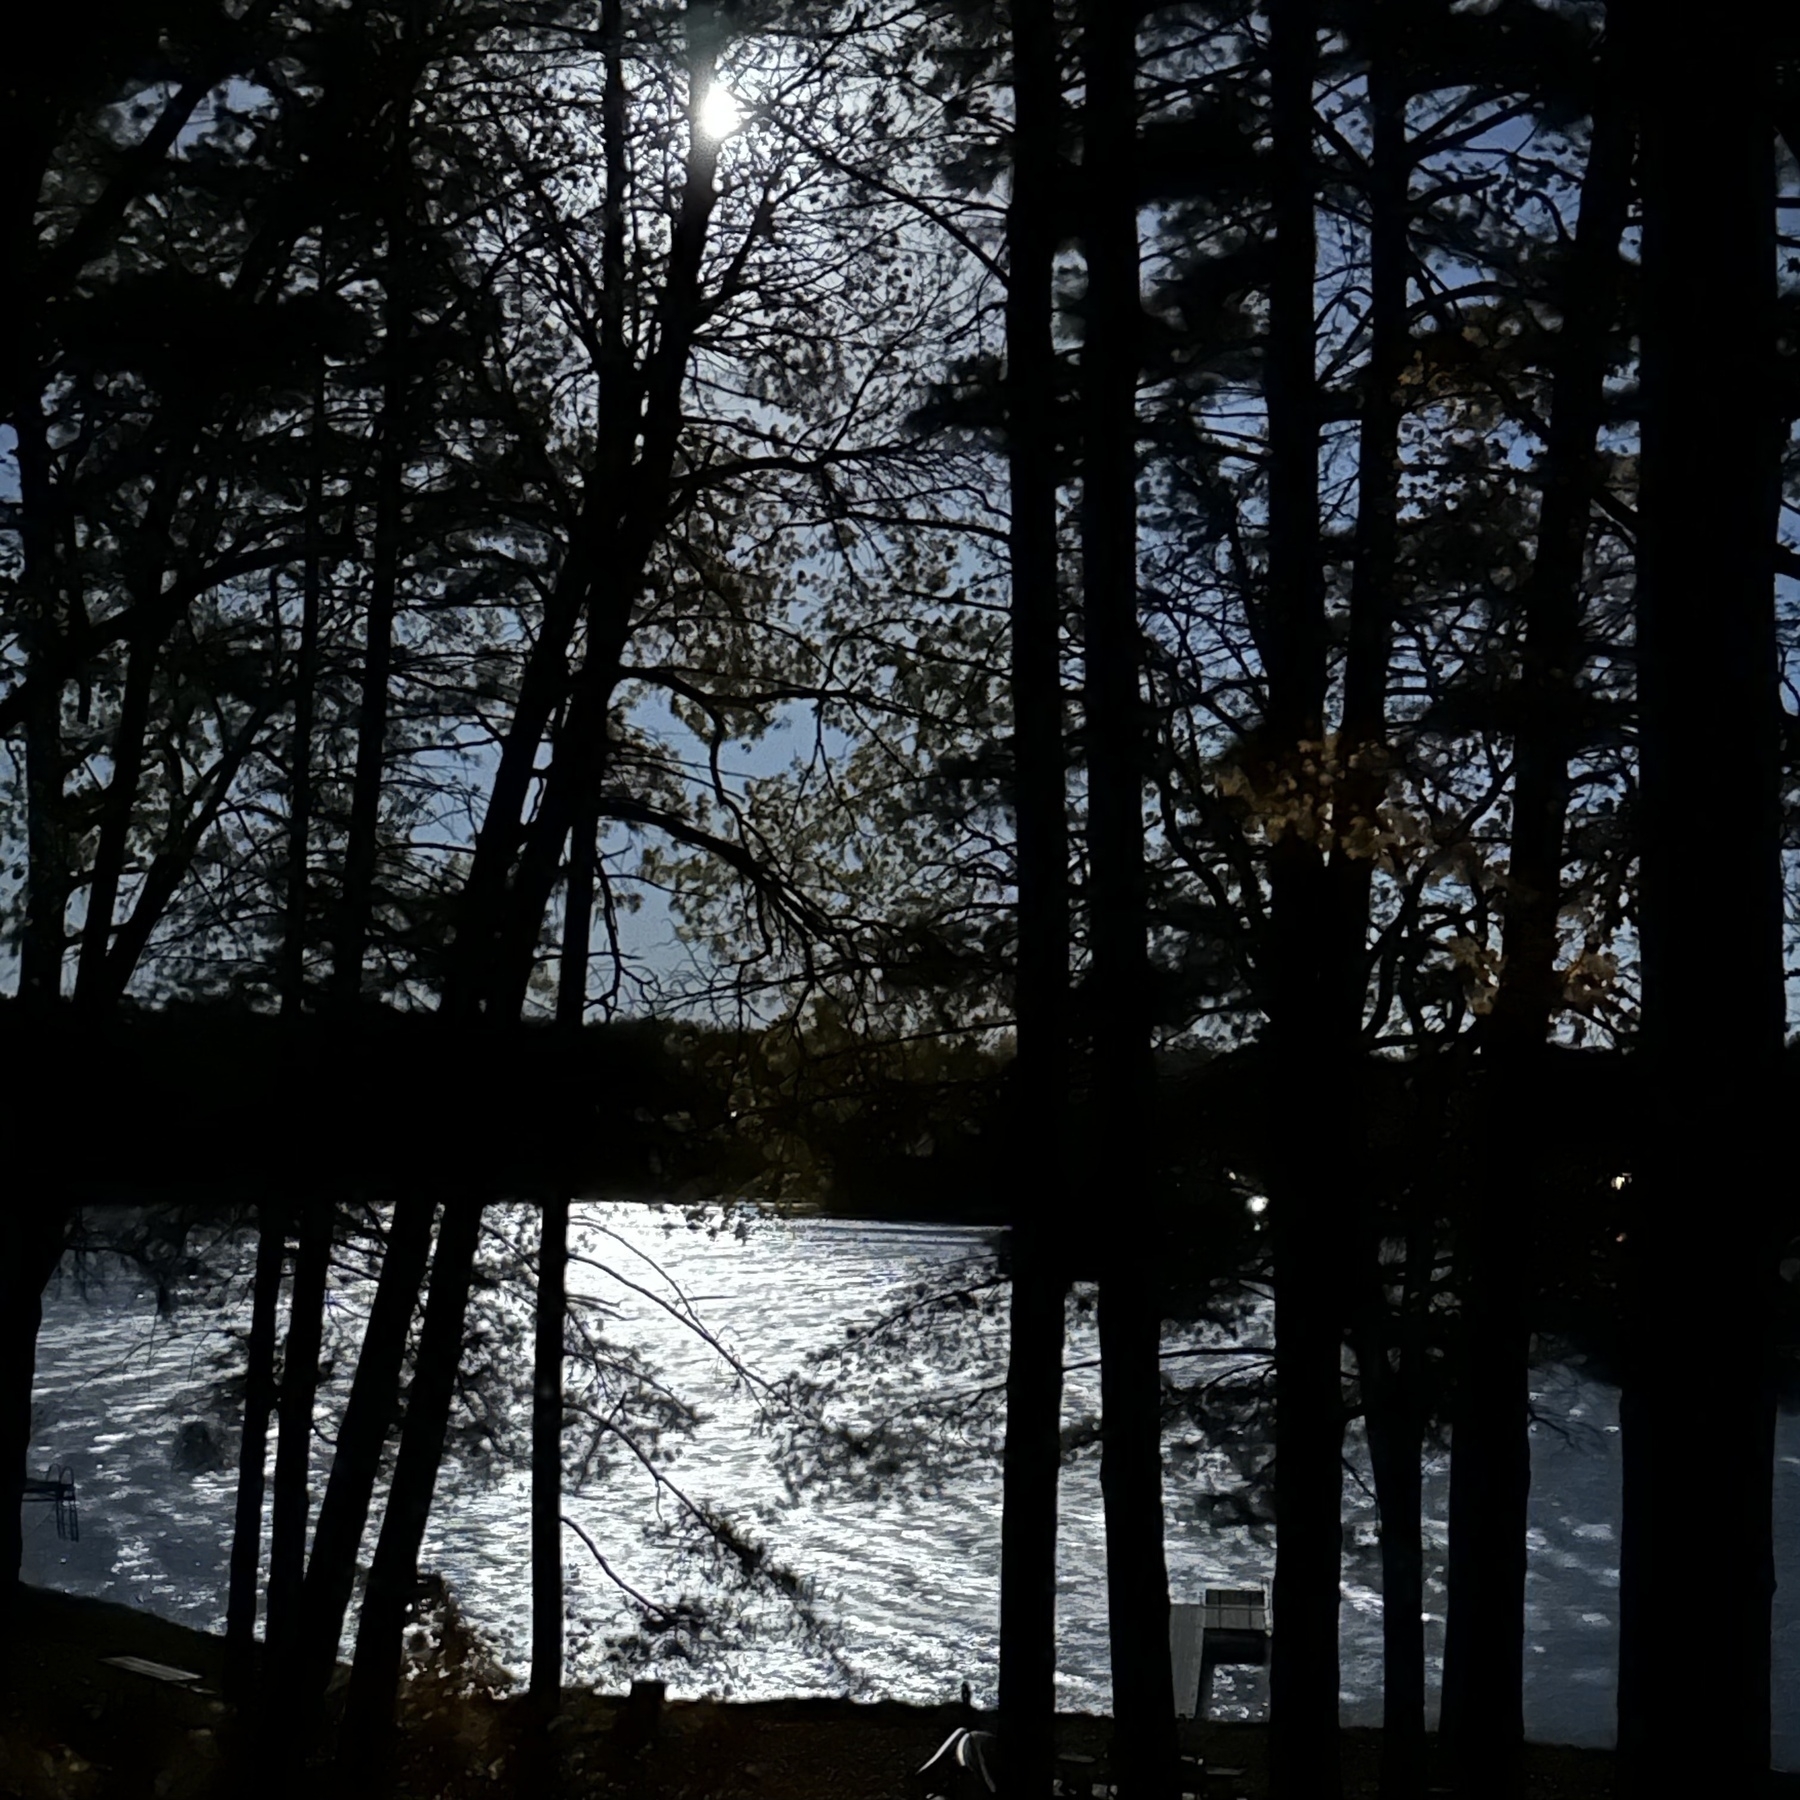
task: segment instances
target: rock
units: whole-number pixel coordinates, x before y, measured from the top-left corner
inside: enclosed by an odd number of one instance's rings
[[[172,1460],[176,1471],[192,1474],[215,1472],[227,1467],[227,1457],[212,1428],[203,1420],[191,1420],[182,1424],[177,1433]]]

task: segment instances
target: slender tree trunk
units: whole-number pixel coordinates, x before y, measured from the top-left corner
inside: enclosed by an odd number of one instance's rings
[[[1383,1668],[1383,1730],[1380,1791],[1383,1798],[1416,1795],[1421,1789],[1424,1770],[1425,1663],[1421,1625],[1423,1601],[1422,1513],[1419,1428],[1401,1373],[1388,1366],[1389,1348],[1382,1335],[1384,1311],[1360,1326],[1355,1349],[1364,1389],[1365,1415],[1379,1514],[1381,1539]]]
[[[101,809],[101,826],[88,888],[87,917],[82,929],[74,998],[82,1007],[104,1009],[110,1002],[105,980],[114,916],[136,804],[161,643],[151,631],[140,631],[130,643],[124,687],[111,750],[111,772]]]
[[[1426,1669],[1422,1631],[1423,1587],[1421,1445],[1424,1412],[1420,1399],[1419,1335],[1411,1324],[1418,1302],[1413,1290],[1425,1247],[1416,1240],[1425,1223],[1415,1219],[1409,1235],[1406,1270],[1398,1313],[1387,1304],[1382,1271],[1375,1265],[1380,1245],[1365,1246],[1366,1274],[1355,1326],[1355,1345],[1379,1516],[1382,1581],[1383,1723],[1380,1791],[1384,1800],[1399,1800],[1422,1792],[1425,1758]]]
[[[47,423],[35,392],[21,383],[14,417],[20,493],[20,533],[24,562],[19,631],[26,660],[24,735],[27,870],[19,952],[19,1000],[22,1012],[43,1014],[61,1000],[70,878],[65,837],[65,758],[62,717],[63,683],[52,678],[61,634],[61,579],[55,549],[54,509],[59,502],[52,477]]]
[[[1058,98],[1054,10],[1049,0],[1019,0],[1013,11],[1015,119],[1013,185],[1008,214],[1007,385],[1011,576],[1011,643],[1019,940],[1016,986],[1016,1156],[1020,1200],[1014,1225],[1003,1485],[998,1706],[1003,1778],[1015,1800],[1044,1800],[1052,1786],[1056,1700],[1056,1547],[1066,1281],[1055,1260],[1055,1236],[1066,1216],[1068,1147],[1061,1128],[1068,1106],[1068,840],[1061,660],[1063,621],[1057,575],[1056,360],[1051,326]]]
[[[287,1209],[265,1201],[258,1206],[258,1242],[234,1525],[229,1568],[225,1672],[227,1697],[240,1705],[251,1694],[263,1520],[268,1427],[275,1398],[274,1358],[277,1320],[287,1227]]]
[[[314,1534],[303,1590],[302,1619],[291,1686],[296,1702],[296,1719],[304,1721],[324,1694],[335,1661],[355,1580],[356,1562],[372,1502],[382,1451],[398,1410],[398,1397],[409,1328],[430,1252],[433,1203],[429,1198],[408,1194],[395,1205],[379,1277]]]
[[[87,908],[76,971],[75,1000],[86,1009],[106,1010],[117,997],[109,981],[109,956],[117,900],[126,862],[144,760],[158,665],[170,621],[157,606],[168,573],[170,535],[183,482],[182,473],[200,436],[192,422],[183,422],[176,433],[178,441],[165,449],[142,526],[143,551],[133,575],[133,611],[139,624],[129,639],[125,681],[111,747],[111,772],[101,807],[100,828],[88,885]]]
[[[560,1701],[563,1657],[563,1564],[561,1542],[564,1320],[569,1201],[559,1198],[543,1201],[536,1304],[531,1490],[532,1565],[532,1655],[529,1692],[542,1715],[553,1715]]]
[[[1632,133],[1617,44],[1623,24],[1609,16],[1609,43],[1599,65],[1592,137],[1573,252],[1560,301],[1564,324],[1556,355],[1536,559],[1525,592],[1526,633],[1521,688],[1526,704],[1515,733],[1512,855],[1503,906],[1502,973],[1480,1050],[1487,1084],[1484,1139],[1491,1146],[1459,1235],[1456,1272],[1463,1301],[1450,1499],[1449,1614],[1441,1727],[1462,1792],[1495,1798],[1516,1792],[1521,1778],[1526,1540],[1530,1477],[1528,1422],[1529,1285],[1536,1171],[1525,1152],[1534,1134],[1524,1126],[1547,1102],[1546,1036],[1560,1004],[1559,925],[1571,759],[1580,747],[1579,684],[1583,666],[1582,577],[1592,502],[1594,449],[1601,423],[1610,329],[1618,301],[1619,247],[1629,191]]]
[[[446,1203],[435,1256],[413,1383],[409,1393],[397,1464],[362,1604],[340,1747],[340,1765],[367,1774],[380,1770],[390,1743],[402,1660],[402,1639],[407,1611],[417,1592],[417,1561],[439,1469],[463,1344],[463,1330],[483,1210],[479,1201],[460,1196]]]
[[[1089,307],[1080,367],[1084,429],[1082,538],[1088,731],[1095,1177],[1116,1188],[1140,1214],[1137,1228],[1117,1233],[1100,1272],[1098,1322],[1102,1367],[1102,1462],[1116,1761],[1127,1800],[1172,1794],[1177,1763],[1161,1483],[1161,1288],[1156,1273],[1160,1210],[1146,1153],[1152,1082],[1143,827],[1144,752],[1140,630],[1137,607],[1136,385],[1142,324],[1134,156],[1136,124],[1136,12],[1101,0],[1091,0],[1082,13],[1087,96],[1084,153],[1092,212],[1086,229]]]
[[[1338,1710],[1343,1402],[1340,1371],[1343,1324],[1337,1151],[1314,1130],[1283,1129],[1272,1160],[1276,1394],[1276,1558],[1271,1676],[1271,1775],[1276,1800],[1335,1800],[1342,1790]],[[1314,85],[1317,21],[1312,0],[1278,0],[1270,15],[1275,244],[1265,382],[1270,450],[1267,669],[1269,752],[1299,771],[1323,751],[1326,689],[1326,634],[1319,552],[1319,416],[1314,365]],[[1265,981],[1278,1085],[1295,1097],[1318,1091],[1313,1032],[1325,1018],[1331,997],[1321,992],[1319,961],[1334,925],[1324,866],[1313,845],[1284,825],[1270,848],[1271,942]]]
[[[271,1656],[281,1655],[290,1636],[299,1629],[310,1494],[309,1477],[317,1380],[322,1342],[322,1323],[334,1218],[332,1202],[314,1198],[302,1210],[279,1400],[279,1431],[274,1486],[270,1568],[265,1635]]]
[[[1641,491],[1637,606],[1640,727],[1642,1049],[1647,1101],[1628,1198],[1628,1444],[1622,1554],[1620,1771],[1629,1792],[1757,1793],[1767,1771],[1772,1547],[1768,1359],[1771,1244],[1764,1195],[1781,1162],[1776,1091],[1784,1034],[1778,670],[1773,573],[1784,430],[1775,410],[1774,15],[1746,14],[1732,23],[1725,67],[1698,83],[1684,34],[1645,29],[1636,45],[1635,89],[1642,111]],[[1697,1709],[1667,1635],[1670,1598],[1692,1585],[1693,1430],[1705,1420],[1708,1532],[1730,1548],[1730,1574],[1709,1593],[1710,1704]],[[1679,1324],[1709,1292],[1725,1295],[1723,1358],[1695,1356]],[[1694,1184],[1717,1199],[1703,1277],[1694,1269]]]
[[[557,1023],[564,1031],[578,1032],[585,1021],[595,885],[598,819],[592,805],[579,808],[577,820],[570,833],[556,1017]]]
[[[532,1657],[529,1694],[541,1721],[553,1717],[560,1704],[563,1657],[562,1459],[564,1390],[563,1379],[569,1202],[563,1194],[542,1199],[535,1325],[531,1484],[532,1581]],[[572,1043],[579,1036],[585,1015],[598,820],[587,812],[571,833],[557,1006],[557,1029]]]
[[[409,343],[413,329],[411,124],[417,45],[407,52],[405,72],[393,100],[385,228],[383,347],[386,367],[377,469],[373,550],[348,837],[345,850],[344,885],[332,974],[333,999],[339,1007],[354,1004],[360,993],[363,959],[372,915],[389,718],[394,624],[406,506],[405,486],[413,376]],[[411,39],[419,30],[418,7],[406,7],[404,28]]]
[[[312,453],[306,504],[307,550],[302,573],[302,613],[297,662],[294,714],[289,753],[288,861],[280,983],[282,1014],[297,1015],[303,1008],[306,983],[306,941],[310,895],[309,864],[313,805],[312,750],[315,692],[318,676],[322,574],[321,540],[324,497],[325,375],[322,360],[315,375],[312,427]]]
[[[1335,769],[1331,847],[1327,875],[1332,921],[1330,938],[1320,946],[1322,1016],[1315,1031],[1328,1071],[1319,1095],[1314,1129],[1338,1149],[1337,1204],[1360,1225],[1356,1245],[1364,1259],[1356,1343],[1381,1519],[1384,1661],[1381,1790],[1385,1800],[1407,1800],[1421,1788],[1425,1744],[1422,1600],[1420,1421],[1412,1411],[1406,1383],[1389,1365],[1389,1321],[1379,1258],[1385,1225],[1357,1096],[1363,1077],[1370,902],[1380,809],[1387,786],[1387,708],[1393,620],[1399,606],[1399,491],[1403,402],[1400,381],[1409,350],[1406,317],[1411,162],[1397,0],[1377,0],[1370,22],[1368,199],[1370,214],[1370,349],[1358,455],[1358,493],[1343,712]]]

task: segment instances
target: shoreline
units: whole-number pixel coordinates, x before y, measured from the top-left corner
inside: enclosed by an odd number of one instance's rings
[[[950,1702],[938,1705],[814,1696],[750,1701],[634,1699],[577,1687],[563,1691],[561,1715],[546,1734],[536,1728],[525,1694],[469,1693],[467,1671],[436,1666],[406,1685],[392,1792],[416,1800],[557,1795],[683,1800],[920,1800],[930,1790],[915,1774],[959,1724],[993,1730],[994,1718]],[[218,1695],[225,1640],[118,1604],[28,1586],[20,1591],[18,1643],[0,1705],[0,1791],[25,1800],[110,1800],[114,1795],[171,1800],[222,1800],[235,1716]],[[1182,1752],[1206,1759],[1210,1773],[1190,1790],[1207,1800],[1266,1800],[1268,1727],[1260,1723],[1183,1721]],[[1611,1751],[1529,1744],[1524,1755],[1526,1800],[1611,1800]],[[1066,1793],[1105,1779],[1112,1720],[1103,1714],[1059,1714],[1056,1747],[1065,1762]],[[1382,1733],[1376,1727],[1343,1729],[1346,1800],[1375,1795]],[[198,1684],[178,1687],[103,1662],[108,1656],[133,1656],[195,1672]],[[1800,1774],[1773,1776],[1770,1795],[1800,1795]],[[1428,1784],[1442,1784],[1434,1735],[1428,1739]],[[332,1778],[321,1761],[314,1787]]]

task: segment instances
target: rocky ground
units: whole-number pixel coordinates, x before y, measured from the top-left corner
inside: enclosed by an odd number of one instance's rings
[[[439,1670],[409,1683],[394,1766],[374,1789],[408,1800],[506,1800],[514,1796],[649,1800],[924,1800],[934,1792],[958,1800],[974,1786],[969,1776],[925,1780],[916,1772],[967,1718],[960,1708],[822,1700],[755,1703],[669,1702],[567,1691],[559,1720],[546,1735],[533,1729],[523,1700],[468,1693],[454,1672]],[[237,1800],[278,1789],[277,1772],[231,1761],[235,1719],[220,1697],[223,1641],[108,1603],[26,1590],[23,1645],[0,1701],[0,1800]],[[1265,1728],[1251,1724],[1183,1727],[1195,1800],[1259,1800],[1267,1793]],[[1604,1753],[1534,1745],[1528,1751],[1528,1800],[1600,1800],[1611,1793],[1611,1756]],[[1086,1797],[1105,1789],[1109,1720],[1069,1714],[1058,1727],[1064,1793]],[[1375,1795],[1379,1733],[1346,1731],[1347,1800]],[[103,1660],[126,1655],[196,1673],[197,1682],[177,1686]],[[328,1796],[359,1784],[322,1762],[299,1784],[299,1791]]]

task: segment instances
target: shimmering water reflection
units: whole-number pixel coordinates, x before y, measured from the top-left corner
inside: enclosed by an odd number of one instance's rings
[[[726,1515],[813,1583],[820,1620],[839,1629],[845,1662],[838,1665],[783,1630],[780,1606],[750,1613],[759,1632],[717,1665],[662,1664],[672,1691],[757,1696],[843,1690],[853,1670],[875,1692],[922,1703],[952,1698],[966,1678],[983,1704],[994,1702],[1000,1495],[992,1392],[1003,1379],[1004,1297],[968,1309],[957,1366],[946,1369],[920,1333],[905,1337],[887,1399],[965,1397],[959,1455],[877,1481],[872,1491],[790,1489],[778,1466],[782,1381],[851,1328],[965,1266],[973,1282],[988,1251],[981,1232],[761,1218],[740,1238],[691,1228],[676,1212],[619,1205],[587,1209],[583,1250],[636,1287],[577,1263],[570,1278],[591,1327],[611,1345],[637,1345],[665,1386],[704,1415],[691,1432],[638,1443],[688,1499]],[[81,1294],[71,1281],[50,1296],[41,1343],[33,1461],[73,1464],[82,1490],[82,1541],[59,1543],[46,1508],[27,1516],[26,1579],[135,1604],[207,1628],[221,1628],[236,1477],[230,1466],[175,1468],[174,1437],[184,1420],[213,1421],[228,1464],[237,1436],[219,1375],[233,1366],[249,1310],[245,1279],[234,1283],[223,1311],[187,1305],[159,1319],[150,1292],[126,1277]],[[1620,1464],[1616,1394],[1559,1365],[1538,1375],[1528,1584],[1526,1728],[1538,1740],[1605,1745],[1613,1734]],[[507,1667],[522,1673],[528,1656],[527,1470],[499,1454],[461,1454],[447,1466],[422,1561],[444,1573]],[[1058,1677],[1065,1709],[1103,1711],[1108,1705],[1103,1529],[1096,1456],[1079,1454],[1062,1483]],[[707,1591],[669,1538],[681,1504],[614,1440],[610,1466],[571,1494],[567,1507],[631,1586],[660,1600]],[[1165,1507],[1172,1592],[1183,1599],[1209,1583],[1265,1580],[1273,1570],[1267,1528],[1218,1524],[1204,1500],[1223,1462],[1191,1449],[1173,1460]],[[1376,1520],[1365,1466],[1347,1488],[1342,1632],[1344,1716],[1352,1722],[1379,1722],[1381,1605]],[[1784,1417],[1778,1447],[1777,1764],[1800,1768],[1800,1506],[1800,1428]],[[632,1612],[571,1533],[567,1546],[572,1677],[617,1682],[606,1641],[630,1629]],[[1427,1650],[1433,1680],[1442,1670],[1447,1465],[1426,1468]],[[1098,1408],[1092,1316],[1072,1312],[1066,1423]],[[1267,1699],[1262,1671],[1222,1669],[1213,1698],[1219,1716],[1259,1716]],[[342,1279],[331,1296],[345,1345],[353,1345],[366,1288]],[[349,1382],[348,1353],[322,1391],[321,1438],[328,1437]],[[502,1447],[523,1452],[524,1369],[510,1419],[496,1415]],[[1695,1564],[1705,1566],[1705,1454],[1696,1456]],[[617,1397],[624,1378],[613,1370],[590,1395]],[[677,1315],[687,1309],[713,1333],[709,1345]],[[315,1494],[330,1451],[316,1444]],[[1704,1704],[1705,1669],[1695,1667],[1696,1704]]]

